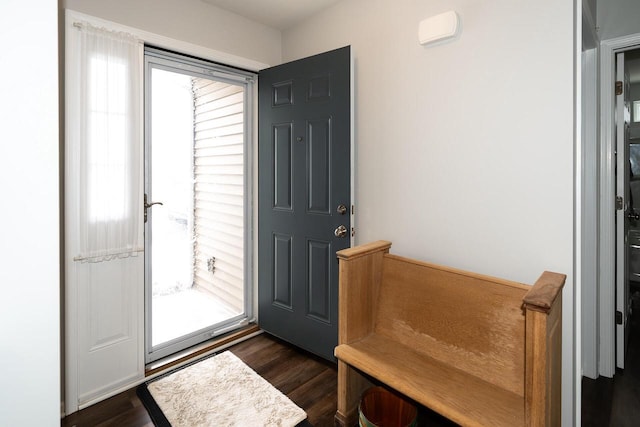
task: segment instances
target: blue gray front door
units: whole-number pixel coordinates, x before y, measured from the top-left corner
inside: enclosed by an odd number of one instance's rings
[[[335,252],[350,246],[351,236],[351,57],[350,47],[346,47],[261,71],[259,77],[259,263],[259,324],[265,331],[329,360],[334,360],[333,349],[337,343],[338,309],[338,263]]]

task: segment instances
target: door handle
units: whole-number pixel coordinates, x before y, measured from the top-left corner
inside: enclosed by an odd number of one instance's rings
[[[345,238],[348,232],[347,228],[343,225],[341,225],[334,230],[334,235],[339,238]]]
[[[144,221],[146,224],[147,220],[147,210],[154,205],[163,205],[163,203],[161,202],[154,202],[148,203],[148,197],[146,193],[144,195]]]
[[[628,219],[637,221],[640,220],[640,214],[635,212],[629,212],[627,216],[628,218]]]
[[[149,203],[145,203],[145,209],[147,209],[154,205],[163,205],[163,203],[161,202],[153,202]]]

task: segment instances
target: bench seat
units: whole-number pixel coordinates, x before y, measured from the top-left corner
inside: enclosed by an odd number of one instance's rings
[[[524,425],[524,397],[503,389],[423,354],[419,353],[404,345],[377,334],[372,334],[362,340],[349,344],[338,345],[335,350],[336,358],[375,378],[408,397],[426,406],[457,423],[466,426],[515,426]]]

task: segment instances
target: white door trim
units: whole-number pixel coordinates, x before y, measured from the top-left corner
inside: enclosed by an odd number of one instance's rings
[[[601,84],[600,105],[601,111],[600,190],[600,236],[599,317],[600,321],[599,334],[600,339],[599,352],[599,374],[609,377],[613,377],[615,370],[615,268],[616,264],[615,251],[616,236],[615,231],[615,128],[614,124],[615,102],[614,92],[615,76],[615,67],[614,65],[615,53],[640,47],[640,33],[602,41],[601,44],[601,57],[600,68]]]
[[[580,192],[575,192],[582,195],[579,205],[581,214],[581,221],[579,225],[581,240],[581,250],[580,277],[581,281],[580,298],[576,297],[576,318],[581,321],[582,375],[596,380],[598,373],[598,312],[597,308],[598,300],[597,290],[598,286],[598,208],[599,204],[598,185],[598,135],[597,96],[598,78],[597,74],[598,62],[598,48],[591,48],[582,52],[582,93],[581,140],[579,156],[581,165],[577,170],[580,175],[579,180],[581,187]]]
[[[576,289],[575,309],[576,329],[576,348],[577,356],[576,390],[580,390],[582,375],[595,379],[598,375],[598,272],[598,249],[599,233],[598,214],[600,202],[598,179],[599,145],[599,129],[598,118],[599,100],[598,95],[599,79],[598,74],[599,52],[599,41],[592,13],[587,3],[583,2],[581,10],[581,71],[580,77],[576,82],[576,93],[580,94],[580,100],[576,107],[579,112],[576,132],[580,131],[576,153],[576,228],[577,232],[576,247],[576,272],[579,276],[581,286]],[[576,421],[580,420],[580,406],[576,404],[577,408]]]

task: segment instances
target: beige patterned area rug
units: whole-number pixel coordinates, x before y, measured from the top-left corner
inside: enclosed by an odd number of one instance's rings
[[[204,426],[267,426],[290,427],[298,425],[306,419],[306,413],[283,394],[255,372],[229,350],[144,384],[138,390],[138,394],[148,410],[154,423],[159,426],[187,427]]]

